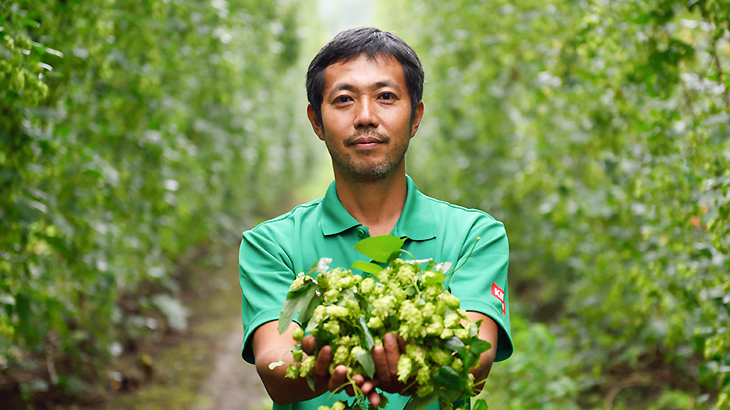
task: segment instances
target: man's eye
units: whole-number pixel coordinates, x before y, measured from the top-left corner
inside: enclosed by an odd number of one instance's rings
[[[380,98],[384,100],[393,100],[396,98],[395,94],[388,92],[387,92],[380,95]]]
[[[334,99],[334,103],[346,103],[350,101],[352,99],[348,96],[344,95],[343,96],[339,96]]]

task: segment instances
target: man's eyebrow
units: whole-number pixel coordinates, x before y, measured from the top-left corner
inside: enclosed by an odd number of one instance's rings
[[[400,87],[398,83],[393,81],[387,80],[383,80],[375,83],[373,87],[375,89],[383,88],[387,87],[391,87],[395,88],[400,89]]]
[[[350,84],[346,83],[341,83],[336,87],[331,90],[334,91],[339,91],[343,90],[348,91],[355,91],[356,89],[356,87]]]
[[[398,91],[402,90],[401,89],[400,85],[396,82],[388,80],[382,80],[376,82],[372,85],[371,89],[376,90],[381,88],[390,87],[394,88]],[[334,86],[327,95],[331,95],[333,92],[340,91],[349,91],[353,92],[357,91],[357,87],[351,84],[347,83],[341,83]]]

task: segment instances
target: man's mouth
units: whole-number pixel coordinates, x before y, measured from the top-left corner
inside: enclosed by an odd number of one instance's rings
[[[356,146],[360,148],[364,148],[373,147],[379,144],[388,142],[389,138],[383,134],[370,132],[365,134],[356,134],[349,137],[345,142],[347,146]]]

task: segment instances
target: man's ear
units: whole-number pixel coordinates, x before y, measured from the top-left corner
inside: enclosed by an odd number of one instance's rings
[[[307,115],[314,132],[318,136],[320,140],[323,140],[323,135],[324,135],[322,127],[318,117],[311,104],[307,104]]]
[[[424,112],[425,107],[423,102],[421,100],[417,105],[416,109],[411,129],[411,138],[415,135],[420,125]]]

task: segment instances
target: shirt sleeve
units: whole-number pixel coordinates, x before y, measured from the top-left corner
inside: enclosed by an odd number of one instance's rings
[[[239,280],[242,293],[241,311],[243,326],[242,358],[249,363],[254,363],[253,351],[251,345],[253,334],[258,327],[265,323],[278,319],[289,288],[295,277],[292,266],[291,259],[274,238],[267,234],[265,229],[244,232],[239,254]]]
[[[513,351],[509,315],[508,280],[509,249],[507,236],[503,224],[485,214],[474,222],[464,243],[456,266],[462,266],[453,274],[449,287],[452,293],[460,299],[462,309],[481,313],[493,319],[498,326],[498,343],[495,361],[501,361],[510,357]]]

